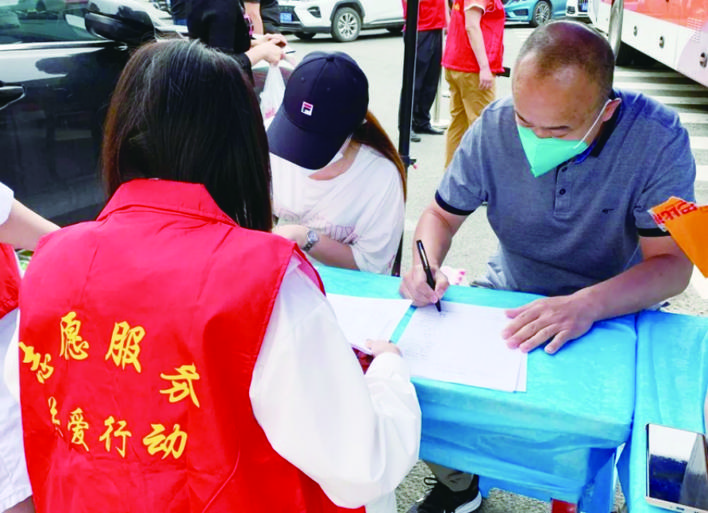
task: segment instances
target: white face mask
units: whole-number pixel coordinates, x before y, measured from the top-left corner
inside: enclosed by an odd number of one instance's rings
[[[308,177],[313,174],[318,172],[323,169],[335,163],[344,158],[344,153],[351,141],[353,135],[350,135],[343,144],[331,160],[322,168],[313,170],[302,167],[300,167],[301,171]]]
[[[348,146],[351,141],[352,137],[352,135],[350,135],[345,141],[343,144],[334,156],[330,161],[325,167],[329,166],[335,163],[340,160],[344,157],[344,152]]]

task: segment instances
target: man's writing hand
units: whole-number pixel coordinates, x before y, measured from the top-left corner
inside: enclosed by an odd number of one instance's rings
[[[401,295],[412,300],[414,306],[423,306],[435,303],[442,298],[449,285],[448,279],[444,273],[440,272],[437,267],[431,266],[431,270],[435,283],[435,290],[432,290],[427,283],[426,274],[421,264],[415,264],[403,277],[399,290]]]
[[[592,306],[578,296],[573,295],[539,299],[521,307],[507,310],[506,315],[513,320],[501,333],[510,348],[518,348],[524,352],[528,352],[548,341],[545,350],[548,354],[554,354],[567,342],[577,338],[586,333],[597,319]]]

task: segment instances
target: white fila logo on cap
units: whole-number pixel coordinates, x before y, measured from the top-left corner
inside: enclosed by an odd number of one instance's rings
[[[313,107],[315,107],[313,105],[307,102],[303,102],[301,108],[301,113],[302,113],[308,116],[312,116]]]

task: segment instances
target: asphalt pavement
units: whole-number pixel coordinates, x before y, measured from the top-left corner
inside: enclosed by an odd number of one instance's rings
[[[299,60],[311,51],[343,51],[351,55],[363,69],[370,81],[370,110],[375,114],[394,142],[398,144],[397,124],[404,50],[403,38],[384,31],[363,32],[357,41],[350,43],[337,43],[328,35],[317,35],[312,41],[301,41],[289,35],[290,42],[295,51],[294,57]],[[411,144],[411,156],[417,163],[408,170],[408,192],[404,238],[403,272],[410,266],[412,250],[412,235],[420,213],[430,203],[443,172],[445,138],[441,135],[422,135],[422,142]],[[483,274],[488,256],[494,252],[497,241],[486,219],[484,208],[480,208],[465,222],[455,238],[445,264],[466,271],[467,277]],[[539,513],[549,511],[549,504],[502,491],[493,490],[480,511],[484,513],[520,512]],[[708,315],[708,287],[701,291],[707,282],[696,275],[695,285],[679,296],[671,300],[669,311],[694,315]],[[424,464],[419,463],[397,490],[399,513],[408,511],[413,502],[425,493],[423,478],[430,475]],[[505,50],[504,65],[511,68],[521,45],[531,32],[529,26],[507,25],[505,32]],[[701,128],[696,128],[700,133],[695,139],[697,145],[706,142],[706,149],[693,150],[702,171],[708,178],[708,137],[702,137]],[[439,109],[433,108],[433,123],[444,125],[449,116],[448,101],[444,94],[439,94]],[[497,82],[497,98],[511,93],[510,78],[498,77]],[[708,204],[708,180],[697,183],[698,203]],[[708,134],[708,114],[700,110],[686,117],[701,124],[705,118],[705,129]],[[645,80],[640,72],[619,70],[623,81],[630,74],[640,86]],[[623,506],[623,498],[618,488],[615,511]],[[673,73],[659,70],[652,73],[665,74],[673,81]],[[708,97],[708,90],[695,95]],[[443,82],[441,93],[446,90]]]

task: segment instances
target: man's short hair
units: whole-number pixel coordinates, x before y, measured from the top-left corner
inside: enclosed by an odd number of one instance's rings
[[[541,72],[546,76],[566,67],[573,66],[581,69],[598,84],[603,99],[611,96],[614,68],[614,56],[611,47],[603,35],[597,31],[582,23],[568,21],[555,21],[542,26],[533,31],[520,50],[516,62],[517,66],[523,58],[530,54],[534,54],[536,64]]]

